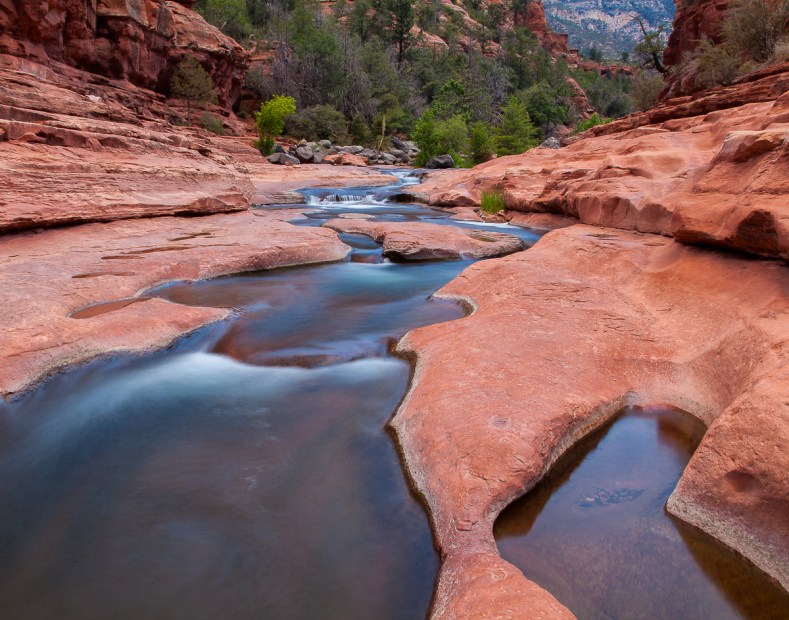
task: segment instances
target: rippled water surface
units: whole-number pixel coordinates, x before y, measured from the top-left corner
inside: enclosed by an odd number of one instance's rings
[[[528,578],[543,586],[581,619],[721,619],[754,618],[779,620],[789,618],[789,596],[752,566],[699,531],[667,515],[665,503],[703,435],[705,426],[687,414],[675,411],[626,410],[615,422],[574,447],[536,488],[504,511],[496,522],[495,533],[501,556],[520,568]]]

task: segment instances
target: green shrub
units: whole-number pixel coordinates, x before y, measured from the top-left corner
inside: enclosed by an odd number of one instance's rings
[[[735,52],[730,45],[716,45],[708,39],[704,39],[698,47],[694,55],[700,82],[707,87],[718,85],[727,85],[734,81],[739,74],[742,63],[740,55]]]
[[[635,108],[642,111],[652,108],[657,104],[660,92],[664,86],[663,77],[656,70],[642,70],[636,72],[632,81],[632,98]]]
[[[502,110],[502,117],[494,138],[497,153],[500,155],[519,154],[537,145],[539,132],[532,123],[527,109],[524,103],[516,96],[511,96]]]
[[[256,125],[260,137],[253,145],[265,155],[273,154],[274,144],[274,138],[283,132],[286,118],[296,112],[296,103],[294,98],[287,96],[277,95],[262,104],[259,111],[255,113]]]
[[[221,120],[215,116],[207,112],[201,116],[200,121],[201,127],[210,132],[220,136],[225,134],[223,124]]]
[[[497,189],[491,192],[482,192],[480,207],[483,212],[490,214],[494,214],[506,208],[505,198],[502,191]]]
[[[452,154],[455,160],[457,153],[465,150],[468,132],[466,122],[461,115],[456,115],[446,120],[437,120],[434,111],[428,109],[417,122],[412,137],[421,150],[416,159],[416,165],[423,166],[433,157],[444,154]]]
[[[274,153],[275,143],[274,138],[270,137],[261,137],[254,141],[252,146],[259,150],[262,155],[268,156]]]
[[[373,135],[363,116],[360,114],[356,114],[352,119],[348,126],[348,132],[350,140],[355,144],[359,144],[367,146],[371,145],[374,140]]]
[[[723,22],[722,30],[725,43],[732,48],[732,53],[739,54],[756,62],[765,62],[774,57],[777,45],[781,39],[789,21],[789,3],[785,0],[733,0],[729,5],[729,10]]]
[[[489,160],[492,156],[494,152],[494,147],[489,128],[483,122],[476,122],[472,127],[469,142],[469,157],[471,165],[476,165]]]
[[[285,128],[288,135],[313,141],[327,139],[333,142],[342,142],[347,139],[348,127],[344,115],[338,110],[330,105],[319,105],[308,108],[288,117],[285,123]]]
[[[575,134],[580,133],[598,125],[609,123],[613,120],[599,116],[596,112],[588,118],[578,123],[573,133]]]

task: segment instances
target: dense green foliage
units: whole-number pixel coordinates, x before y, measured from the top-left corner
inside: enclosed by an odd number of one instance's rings
[[[178,63],[172,76],[170,84],[172,97],[187,101],[187,125],[191,125],[191,104],[201,104],[210,103],[216,100],[215,86],[210,75],[194,57],[186,57]]]
[[[290,96],[276,95],[260,105],[260,110],[255,114],[256,120],[256,125],[259,135],[259,139],[255,146],[265,155],[269,155],[273,152],[275,136],[281,135],[284,130],[286,118],[296,112],[296,101]]]
[[[587,130],[591,128],[611,121],[613,119],[608,119],[601,117],[596,113],[594,113],[588,118],[582,121],[577,124],[576,129],[574,133],[579,133]]]
[[[196,7],[210,22],[248,46],[268,47],[272,58],[268,71],[250,70],[246,85],[264,100],[280,94],[294,98],[300,112],[289,119],[284,129],[296,138],[346,140],[369,146],[381,144],[392,134],[414,138],[423,150],[422,161],[449,151],[459,161],[478,162],[497,154],[521,152],[553,134],[560,125],[572,124],[578,118],[572,102],[577,93],[567,81],[571,74],[563,60],[553,58],[526,28],[503,28],[504,23],[524,23],[529,0],[484,7],[479,0],[462,0],[462,6],[479,26],[469,27],[458,12],[436,0],[415,3],[411,0],[340,0],[325,14],[317,0],[198,0]],[[593,90],[593,103],[606,117],[627,114],[632,108],[625,79],[599,77],[583,78],[582,87]],[[449,44],[448,49],[429,47],[420,37],[436,34]],[[414,35],[414,24],[427,34]],[[464,42],[469,38],[476,43],[470,47]]]

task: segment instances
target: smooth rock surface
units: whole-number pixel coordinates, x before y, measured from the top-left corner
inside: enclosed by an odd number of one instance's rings
[[[249,212],[193,218],[166,217],[97,224],[0,237],[0,324],[0,396],[12,395],[66,365],[83,362],[96,356],[119,351],[147,351],[165,346],[180,336],[227,315],[227,310],[178,306],[156,298],[117,307],[87,319],[69,318],[76,311],[95,304],[132,298],[148,288],[168,282],[209,278],[226,274],[291,265],[340,260],[350,251],[330,230],[295,226]]]
[[[523,249],[523,244],[517,237],[496,232],[467,230],[445,225],[409,222],[377,222],[364,219],[335,218],[322,225],[340,232],[368,235],[383,245],[384,255],[395,259],[413,261],[443,259],[482,258],[504,255]]]
[[[548,593],[539,593],[498,556],[492,534],[493,521],[506,505],[535,485],[564,451],[628,403],[671,405],[692,413],[711,426],[669,503],[670,510],[730,545],[789,587],[789,523],[786,519],[789,490],[789,419],[787,357],[789,353],[787,267],[777,262],[744,259],[683,246],[665,237],[578,225],[549,233],[529,251],[472,265],[436,295],[465,301],[476,311],[465,319],[412,331],[399,343],[400,352],[416,357],[415,381],[393,421],[413,483],[428,507],[444,562],[434,605],[433,618],[506,618],[567,617],[567,613]]]

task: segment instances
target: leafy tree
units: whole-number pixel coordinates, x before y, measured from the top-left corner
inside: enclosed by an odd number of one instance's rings
[[[644,21],[639,15],[634,14],[633,19],[637,22],[642,33],[642,39],[635,46],[634,51],[640,67],[644,69],[652,69],[664,75],[668,71],[663,64],[662,59],[665,48],[664,33],[664,26],[661,24],[656,30],[648,31]]]
[[[543,81],[530,87],[522,92],[521,97],[526,106],[530,117],[534,124],[541,128],[544,133],[548,133],[554,126],[569,122],[570,110],[562,101],[562,95],[558,90],[551,87],[548,83]]]
[[[275,137],[282,134],[284,127],[285,119],[296,112],[296,102],[292,97],[281,95],[276,95],[261,105],[260,110],[255,113],[256,125],[259,135],[256,145],[265,156],[273,153]]]
[[[412,38],[410,31],[414,23],[414,13],[412,0],[385,0],[385,8],[391,17],[387,28],[390,38],[397,47],[397,57],[398,65],[402,65],[405,58],[405,53],[407,49],[411,44]]]
[[[449,79],[441,88],[431,107],[439,119],[447,119],[456,116],[460,116],[467,120],[469,113],[466,88],[462,83],[454,79]]]
[[[593,46],[586,51],[584,55],[591,61],[601,63],[603,60],[603,51]]]
[[[191,125],[191,104],[205,104],[214,102],[216,98],[215,86],[209,74],[194,57],[185,57],[177,65],[171,79],[170,85],[172,96],[187,101],[187,125]]]
[[[201,14],[207,22],[217,27],[224,33],[237,40],[245,39],[252,33],[252,29],[246,0],[198,0],[194,9]]]
[[[472,127],[469,139],[470,162],[475,165],[489,160],[495,151],[489,128],[483,122],[476,122]]]
[[[456,154],[465,149],[467,137],[467,127],[465,119],[459,114],[448,119],[439,119],[433,110],[429,108],[417,122],[413,134],[413,138],[419,147],[420,152],[416,160],[417,165],[423,166],[434,156],[449,153],[457,160]]]
[[[502,119],[495,136],[496,149],[498,154],[505,155],[522,153],[538,144],[539,131],[532,123],[527,109],[524,103],[516,96],[511,96],[502,110]]]

